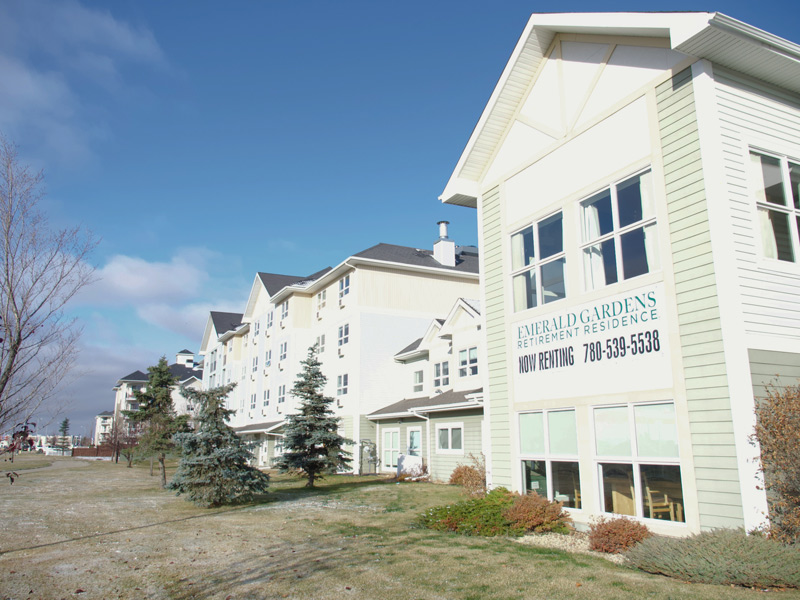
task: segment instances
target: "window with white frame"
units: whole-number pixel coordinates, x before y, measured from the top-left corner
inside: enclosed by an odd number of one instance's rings
[[[433,384],[435,388],[444,387],[449,385],[449,362],[434,363],[434,380]]]
[[[271,367],[271,361],[272,353],[271,349],[266,351],[265,356],[265,368],[267,368]]]
[[[326,294],[327,290],[322,290],[316,295],[317,303],[317,309],[318,311],[325,307],[326,305]]]
[[[422,431],[421,427],[410,427],[407,431],[407,454],[410,456],[421,456]]]
[[[463,423],[445,423],[436,425],[437,454],[464,454],[463,427]]]
[[[286,342],[281,342],[279,348],[279,361],[283,361],[286,360],[288,352],[288,341]]]
[[[396,428],[391,429],[384,429],[382,433],[382,465],[384,470],[396,469],[400,450],[400,431]]]
[[[563,222],[562,213],[558,212],[541,220],[511,235],[511,255],[513,302],[515,311],[520,311],[558,300],[566,297],[565,276],[566,261],[563,240]]]
[[[422,392],[424,387],[423,378],[423,370],[418,370],[413,373],[413,379],[414,383],[413,386],[413,392]]]
[[[268,389],[263,392],[263,406],[265,407],[269,406],[270,396],[270,390]]]
[[[288,298],[287,300],[280,304],[280,317],[281,321],[285,320],[288,316],[289,309]]]
[[[339,280],[338,289],[338,295],[339,299],[343,299],[347,295],[349,294],[350,288],[350,275],[348,274]]]
[[[256,400],[257,394],[252,392],[250,400],[250,409],[253,410],[256,408]]]
[[[337,375],[337,396],[342,396],[348,394],[348,387],[349,379],[348,374]]]
[[[790,262],[797,262],[800,255],[800,162],[795,162],[782,155],[770,155],[752,150],[750,154],[751,176],[754,189],[763,254],[767,258]]]
[[[325,334],[316,337],[316,343],[318,350],[319,355],[325,351],[325,338],[326,338]]]
[[[338,346],[341,347],[349,342],[349,324],[344,324],[338,328]]]
[[[254,342],[255,340],[255,336],[258,336],[260,331],[260,321],[256,320],[253,325],[254,329]]]
[[[273,325],[273,311],[271,310],[267,313],[265,329],[270,329]]]
[[[673,402],[659,402],[598,407],[593,409],[595,444],[595,458],[600,486],[601,507],[605,512],[685,523],[684,506],[676,420]]]
[[[252,372],[256,372],[258,368],[258,358],[259,357],[255,356],[252,361]]]
[[[278,395],[277,402],[278,404],[283,403],[285,402],[286,396],[286,385],[280,385],[278,388]]]
[[[658,247],[656,217],[651,171],[647,170],[613,185],[580,202],[582,241],[581,247],[585,290],[589,291],[658,270],[660,266]]]
[[[534,492],[553,501],[563,502],[566,507],[581,508],[581,494],[575,409],[554,410],[519,413],[519,435],[521,464],[524,484],[526,492]]]
[[[463,377],[475,375],[478,373],[478,366],[477,347],[472,347],[472,348],[461,350],[459,353],[459,377]]]

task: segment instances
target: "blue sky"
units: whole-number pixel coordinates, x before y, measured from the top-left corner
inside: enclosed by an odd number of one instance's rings
[[[170,1],[109,2],[65,0],[6,0],[0,8],[0,131],[18,143],[23,160],[44,170],[48,193],[43,205],[54,226],[84,225],[102,239],[93,258],[100,278],[72,307],[84,325],[79,371],[84,375],[59,397],[76,433],[90,432],[93,414],[113,408],[112,388],[118,378],[186,348],[197,352],[209,310],[242,311],[256,271],[306,275],[380,242],[430,248],[437,234],[436,221],[450,220],[450,236],[461,244],[477,244],[474,210],[440,205],[438,198],[531,12],[641,10],[641,2],[588,3],[474,2],[468,0],[384,2]],[[716,10],[798,43],[795,9],[788,3],[721,2],[709,7],[650,2],[648,10]]]

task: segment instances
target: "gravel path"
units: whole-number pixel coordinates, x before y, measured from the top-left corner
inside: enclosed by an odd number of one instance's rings
[[[576,553],[582,553],[591,555],[606,559],[617,564],[623,564],[625,561],[624,556],[620,554],[612,554],[597,552],[589,550],[588,534],[580,532],[575,532],[569,535],[550,533],[527,535],[517,539],[520,543],[534,545]]]

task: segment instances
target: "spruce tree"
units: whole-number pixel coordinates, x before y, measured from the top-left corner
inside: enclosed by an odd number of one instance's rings
[[[205,391],[182,389],[183,394],[189,401],[197,406],[197,428],[195,432],[175,434],[174,439],[182,451],[178,469],[168,486],[179,494],[186,494],[190,500],[198,504],[212,507],[251,499],[255,494],[267,492],[270,477],[248,463],[254,458],[248,446],[225,421],[236,411],[225,408],[225,399],[236,384],[230,384]]]
[[[143,391],[137,389],[135,396],[139,404],[138,410],[125,412],[125,416],[140,428],[139,450],[146,456],[156,456],[159,463],[162,489],[167,486],[165,460],[167,454],[175,449],[172,435],[189,429],[187,415],[177,416],[172,403],[172,391],[178,380],[171,374],[166,358],[162,356],[157,365],[148,367],[148,381]]]
[[[307,359],[302,361],[303,369],[293,386],[292,395],[301,401],[298,414],[288,415],[284,425],[284,454],[279,458],[277,465],[281,472],[300,470],[307,479],[306,487],[313,487],[316,479],[321,479],[323,474],[335,472],[337,468],[350,466],[350,453],[343,450],[342,445],[354,443],[339,435],[338,430],[340,419],[336,417],[330,407],[334,399],[323,396],[323,390],[327,380],[321,370],[321,364],[317,357],[317,345],[310,347]]]

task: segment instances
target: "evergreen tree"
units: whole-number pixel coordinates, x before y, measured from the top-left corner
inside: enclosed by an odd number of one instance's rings
[[[70,429],[70,422],[68,418],[65,418],[61,423],[59,429],[60,436],[58,440],[58,446],[61,450],[62,454],[70,445],[69,433]]]
[[[322,392],[327,380],[321,370],[321,364],[317,357],[317,345],[310,347],[307,359],[302,361],[303,369],[294,384],[292,395],[301,400],[298,414],[288,415],[284,427],[284,453],[276,463],[281,472],[300,470],[307,479],[306,487],[313,487],[316,479],[321,478],[323,474],[335,472],[337,468],[350,466],[350,453],[343,450],[342,445],[354,443],[338,434],[339,419],[330,408],[333,398],[323,396]]]
[[[179,433],[174,436],[175,441],[181,449],[181,458],[177,471],[168,486],[179,494],[185,493],[195,503],[212,507],[241,500],[249,500],[254,494],[267,492],[270,477],[248,463],[254,456],[246,444],[225,421],[236,411],[225,409],[225,398],[235,386],[235,383],[205,391],[183,389],[184,396],[197,407],[197,431],[188,433]]]
[[[162,488],[166,487],[166,470],[165,463],[166,455],[174,449],[173,435],[182,431],[188,431],[188,417],[184,415],[178,417],[175,412],[172,400],[172,390],[178,380],[170,372],[166,358],[162,356],[157,365],[148,367],[148,381],[143,391],[137,389],[135,396],[139,404],[138,410],[125,412],[125,416],[140,427],[142,433],[139,442],[139,449],[144,455],[155,456],[159,462]]]

